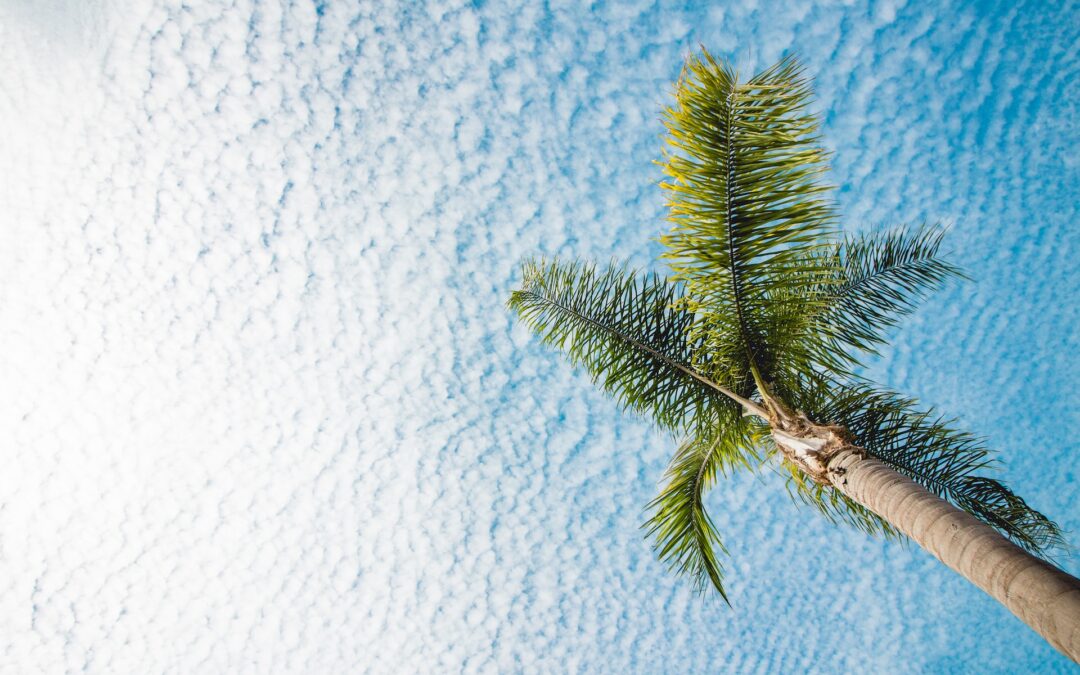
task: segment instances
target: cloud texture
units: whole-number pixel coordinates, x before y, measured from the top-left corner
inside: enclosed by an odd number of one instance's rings
[[[674,444],[605,400],[557,357],[539,348],[502,309],[522,255],[540,253],[653,263],[663,211],[657,181],[661,109],[684,55],[701,43],[753,70],[794,49],[814,72],[840,203],[849,228],[922,219],[948,222],[955,256],[977,279],[934,298],[897,334],[896,347],[872,369],[875,376],[949,412],[1000,449],[1010,485],[1073,532],[1079,531],[1077,273],[1078,9],[1075,3],[715,2],[401,2],[93,2],[0,3],[0,439],[0,670],[7,672],[1065,672],[1069,664],[1002,608],[921,552],[832,527],[787,501],[780,478],[767,472],[721,484],[710,501],[728,548],[733,610],[699,600],[655,562],[637,525]]]

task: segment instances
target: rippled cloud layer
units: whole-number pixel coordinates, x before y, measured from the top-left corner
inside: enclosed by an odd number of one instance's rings
[[[733,610],[699,599],[655,562],[638,526],[674,443],[618,410],[553,354],[539,348],[502,308],[521,256],[536,253],[653,263],[664,210],[658,188],[659,114],[684,56],[700,43],[751,70],[795,50],[813,71],[847,228],[927,220],[951,224],[951,248],[975,279],[935,298],[903,328],[873,374],[947,411],[1000,448],[1011,485],[1074,532],[1080,531],[1080,478],[1076,476],[1077,273],[1077,8],[1069,3],[744,2],[466,3],[318,2],[143,2],[0,1],[0,425],[0,670],[107,672],[1065,672],[1067,663],[1002,608],[921,552],[832,527],[788,502],[781,479],[768,471],[720,485],[709,501],[729,548]]]

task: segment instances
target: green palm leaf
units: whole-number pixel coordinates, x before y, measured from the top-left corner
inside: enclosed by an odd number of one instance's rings
[[[806,109],[810,100],[809,84],[796,60],[789,58],[743,83],[736,73],[704,52],[702,58],[690,57],[676,91],[676,104],[665,112],[669,149],[664,161],[672,231],[662,239],[676,278],[685,282],[688,298],[683,302],[696,315],[691,334],[709,343],[714,334],[739,336],[735,344],[708,344],[710,357],[741,363],[743,371],[756,369],[765,379],[773,379],[769,370],[786,346],[786,338],[800,333],[792,323],[799,316],[769,300],[778,295],[799,295],[805,303],[813,297],[810,291],[831,280],[831,268],[812,256],[834,230],[833,208],[823,197],[828,188],[816,182],[826,167],[826,154],[817,144],[817,121]]]
[[[941,286],[950,277],[966,277],[961,270],[941,257],[940,250],[944,229],[924,226],[913,230],[907,228],[847,238],[836,247],[834,260],[838,266],[837,277],[831,284],[823,284],[819,291],[824,300],[824,309],[814,316],[813,329],[821,334],[855,349],[876,354],[876,347],[885,343],[885,332],[916,307],[918,301]]]
[[[715,482],[718,472],[723,472],[730,457],[745,457],[748,448],[753,448],[749,436],[750,421],[725,410],[710,425],[703,425],[702,432],[686,441],[679,447],[665,474],[666,482],[660,493],[647,507],[654,512],[644,526],[648,536],[654,538],[654,549],[659,559],[667,564],[673,572],[690,578],[696,592],[703,592],[710,584],[730,604],[723,583],[723,569],[717,552],[727,553],[703,503],[704,494]]]
[[[602,270],[584,262],[528,261],[524,263],[522,287],[512,293],[508,304],[545,343],[564,351],[574,365],[583,365],[602,389],[626,407],[650,417],[662,427],[678,434],[715,421],[719,411],[738,413],[742,410],[694,367],[700,347],[686,339],[693,315],[680,307],[681,287],[654,274],[638,275],[622,266],[611,265]]]

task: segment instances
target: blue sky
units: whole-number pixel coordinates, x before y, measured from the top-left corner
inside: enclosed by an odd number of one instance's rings
[[[556,355],[541,348],[503,309],[520,258],[535,252],[655,265],[663,213],[659,188],[660,112],[685,55],[700,44],[752,71],[794,50],[813,72],[845,228],[937,220],[950,226],[949,246],[974,279],[937,295],[903,325],[872,376],[945,411],[998,448],[1008,483],[1073,533],[1080,532],[1077,274],[1078,8],[1075,2],[415,2],[114,2],[0,0],[0,373],[0,432],[5,440],[0,502],[0,670],[119,672],[1067,672],[1068,663],[1004,609],[920,551],[836,528],[790,503],[776,475],[740,476],[717,487],[709,501],[728,548],[732,609],[699,599],[655,561],[638,525],[675,443],[607,401]]]

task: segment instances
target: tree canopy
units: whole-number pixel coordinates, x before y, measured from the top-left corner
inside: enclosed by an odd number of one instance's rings
[[[702,499],[719,475],[776,461],[779,452],[769,430],[769,416],[795,414],[843,429],[856,446],[997,529],[1026,550],[1044,555],[1063,543],[1059,527],[987,473],[993,469],[993,455],[979,440],[912,399],[877,386],[857,375],[862,359],[884,347],[890,329],[925,296],[962,272],[941,255],[943,228],[927,224],[853,236],[843,234],[823,176],[828,167],[816,117],[810,110],[812,89],[801,65],[791,56],[743,81],[731,67],[704,51],[689,58],[664,117],[667,135],[663,166],[671,230],[661,238],[671,276],[637,272],[624,265],[537,259],[523,263],[521,284],[507,304],[544,341],[587,370],[599,387],[628,409],[648,417],[681,440],[645,524],[659,558],[701,590],[713,587],[725,598],[721,540]],[[829,485],[821,484],[783,458],[792,495],[831,519],[890,537],[900,536],[891,525]]]

